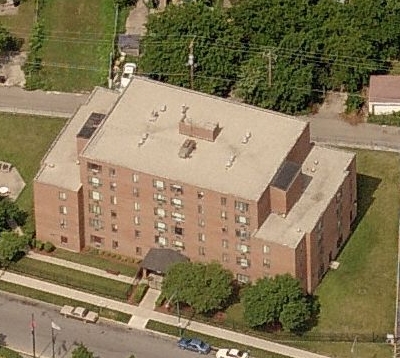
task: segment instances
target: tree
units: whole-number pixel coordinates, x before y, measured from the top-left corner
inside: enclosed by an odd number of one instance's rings
[[[194,67],[194,73],[193,88],[203,92],[225,96],[229,93],[235,81],[243,53],[240,49],[232,48],[234,44],[241,41],[241,35],[231,24],[227,15],[222,7],[210,7],[202,2],[193,2],[177,6],[169,5],[163,13],[150,15],[147,26],[147,34],[142,41],[143,55],[140,61],[140,69],[147,75],[154,79],[180,86],[190,88],[191,84],[190,77],[190,69],[188,65],[189,47],[193,43]]]
[[[16,258],[19,253],[23,253],[27,251],[29,243],[29,238],[24,235],[20,236],[13,232],[8,231],[4,231],[0,233],[0,266],[7,266],[12,260]]]
[[[14,220],[18,225],[23,225],[25,222],[27,217],[27,213],[19,208],[15,203],[7,198],[2,198],[4,199],[0,199],[0,232],[11,229],[9,224],[10,220]]]
[[[22,41],[19,39],[11,35],[5,28],[0,25],[0,55],[1,55],[9,51],[18,51],[22,45]]]
[[[86,346],[83,345],[83,343],[80,343],[77,348],[75,348],[72,352],[72,358],[94,358],[94,354],[88,350]]]
[[[162,290],[164,295],[169,299],[174,302],[178,301],[190,305],[197,313],[203,313],[222,308],[232,293],[232,288],[233,276],[231,272],[223,268],[220,264],[215,262],[207,264],[199,263],[184,262],[178,263],[170,267],[163,282]]]
[[[244,308],[244,318],[251,327],[255,327],[265,325],[272,325],[280,323],[285,330],[298,331],[306,328],[313,315],[318,312],[315,308],[317,304],[315,300],[307,300],[304,295],[299,281],[288,274],[283,275],[278,275],[273,278],[264,278],[259,280],[253,285],[246,288],[243,293],[241,298]]]

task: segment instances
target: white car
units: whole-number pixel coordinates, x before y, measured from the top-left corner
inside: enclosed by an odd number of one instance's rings
[[[232,348],[230,349],[219,349],[216,354],[216,358],[249,358],[249,353],[247,352],[241,351],[237,349]]]
[[[130,81],[137,69],[137,65],[134,63],[127,63],[123,66],[123,70],[121,78],[121,87],[124,88],[128,86],[130,82]]]

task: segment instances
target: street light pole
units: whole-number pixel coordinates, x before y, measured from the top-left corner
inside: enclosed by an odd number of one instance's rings
[[[180,316],[180,308],[178,294],[177,295],[177,306],[178,322],[179,332],[179,336],[182,337],[182,332]]]
[[[52,346],[52,358],[55,358],[55,342],[54,329],[52,324],[51,326],[51,330]]]
[[[32,340],[33,356],[33,358],[36,358],[35,345],[35,326],[34,315],[32,312],[31,321],[31,326]]]

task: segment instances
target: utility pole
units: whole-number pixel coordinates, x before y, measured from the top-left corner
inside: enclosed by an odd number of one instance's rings
[[[189,69],[190,83],[190,87],[193,91],[194,87],[194,66],[195,68],[194,59],[194,55],[193,51],[194,45],[194,39],[192,39],[189,45],[189,52],[188,61]]]
[[[31,326],[32,340],[33,356],[33,358],[36,358],[35,343],[35,326],[34,315],[32,312],[31,321]]]
[[[268,84],[270,88],[272,85],[272,57],[271,50],[269,50],[268,53]]]

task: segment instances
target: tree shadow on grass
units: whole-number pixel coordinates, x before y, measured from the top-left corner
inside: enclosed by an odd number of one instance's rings
[[[382,179],[363,174],[357,173],[357,216],[355,220],[352,225],[352,230],[353,232],[365,215],[368,210],[372,205],[375,199],[374,194],[377,189],[381,183]]]

